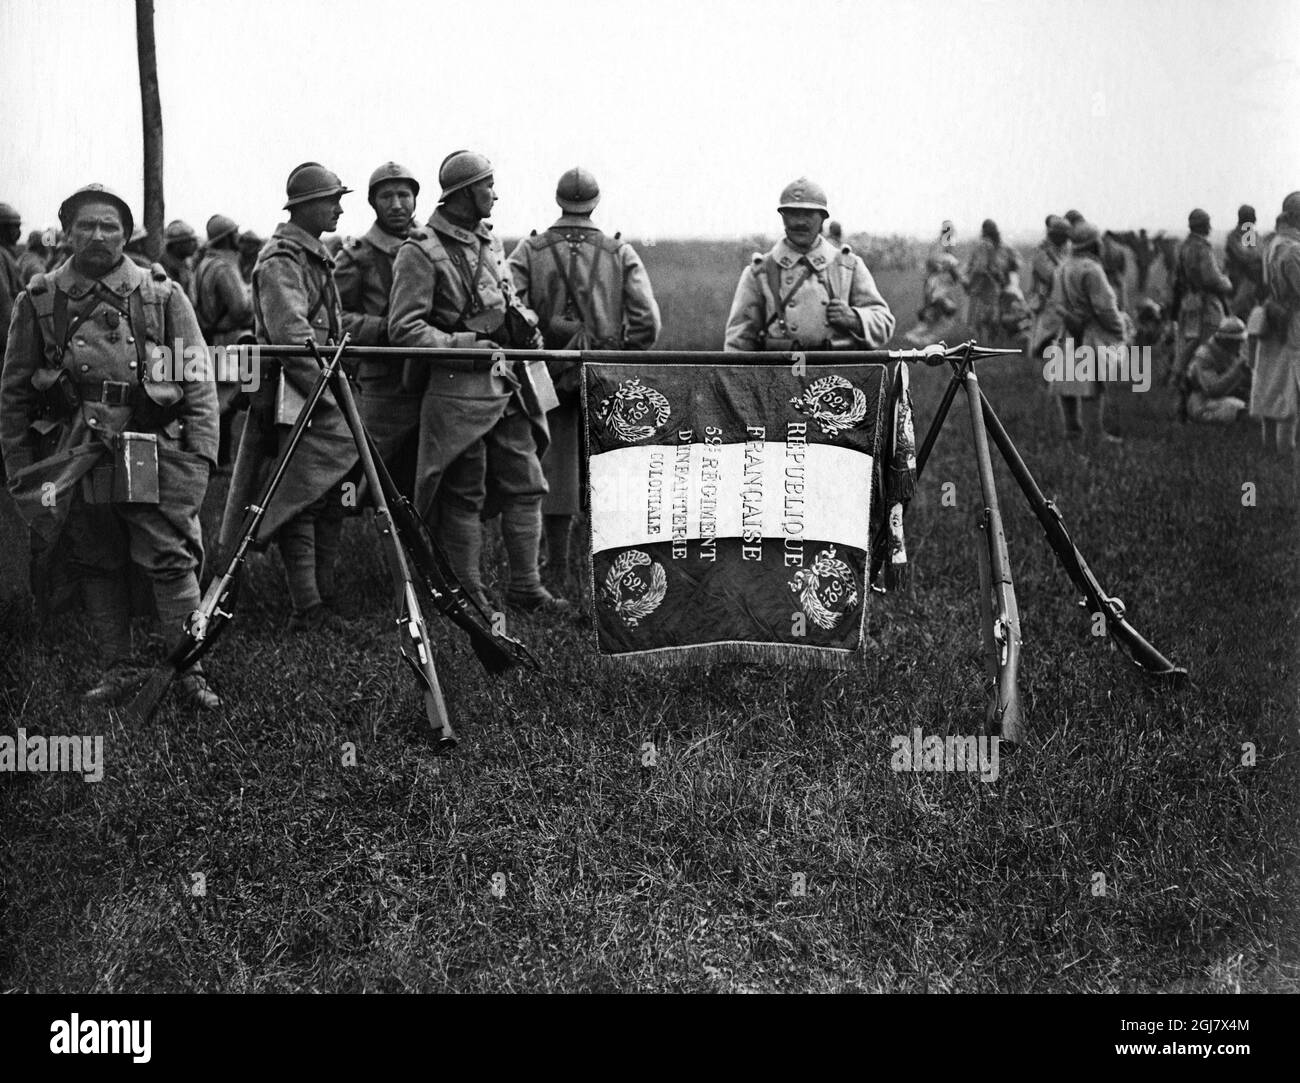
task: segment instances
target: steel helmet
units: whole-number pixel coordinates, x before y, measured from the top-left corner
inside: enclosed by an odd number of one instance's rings
[[[829,217],[828,202],[824,189],[817,183],[802,177],[786,185],[781,194],[777,210],[800,209],[821,211],[824,217]]]
[[[417,197],[421,186],[409,170],[395,162],[390,161],[376,168],[369,177],[367,193],[368,202],[373,200],[374,190],[379,184],[390,181],[407,181]]]
[[[58,212],[59,221],[65,230],[70,228],[70,224],[76,210],[83,202],[105,202],[117,208],[121,216],[124,234],[130,238],[134,232],[134,220],[129,207],[123,198],[101,184],[91,183],[77,190],[63,201]]]
[[[1070,239],[1075,249],[1079,249],[1092,246],[1100,247],[1100,232],[1096,226],[1081,219],[1071,228]]]
[[[286,185],[287,200],[284,209],[315,199],[340,196],[353,190],[345,187],[337,175],[315,162],[307,162],[299,165],[290,173]]]
[[[196,231],[187,223],[182,220],[174,220],[165,226],[164,237],[164,243],[167,244],[188,239],[197,239]]]
[[[1245,339],[1247,335],[1245,323],[1240,318],[1233,316],[1227,316],[1219,324],[1214,334],[1219,339],[1234,341],[1240,341]]]
[[[438,179],[442,189],[439,198],[440,203],[454,192],[467,187],[493,174],[493,166],[485,156],[468,150],[459,150],[447,156],[440,165]]]
[[[221,214],[215,214],[207,220],[206,231],[209,243],[217,241],[238,231],[238,225],[234,220]]]
[[[558,181],[555,197],[557,204],[567,212],[575,214],[589,214],[600,201],[600,190],[597,180],[591,172],[579,166],[566,171]]]
[[[1189,230],[1208,229],[1210,225],[1210,217],[1207,211],[1200,208],[1196,208],[1189,213],[1188,220]]]
[[[17,225],[21,224],[21,216],[17,210],[7,203],[0,203],[0,224],[12,224]]]

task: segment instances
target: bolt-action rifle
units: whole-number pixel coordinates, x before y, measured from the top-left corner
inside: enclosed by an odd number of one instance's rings
[[[179,639],[163,661],[156,667],[127,709],[127,719],[133,722],[145,722],[151,717],[161,699],[174,679],[194,666],[211,647],[216,638],[232,618],[239,578],[249,549],[286,472],[289,463],[333,374],[338,367],[350,336],[346,335],[318,376],[292,428],[259,499],[246,509],[236,546],[222,573],[210,582],[197,609],[189,617]]]

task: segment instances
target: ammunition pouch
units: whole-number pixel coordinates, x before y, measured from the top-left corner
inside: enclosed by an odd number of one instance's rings
[[[81,394],[67,369],[43,367],[33,373],[31,382],[38,395],[28,416],[31,421],[45,420],[60,421],[71,418],[81,405]]]
[[[158,505],[160,499],[159,491],[158,444],[155,434],[130,431],[125,431],[113,437],[110,447],[111,455],[109,461],[95,466],[82,478],[82,498],[88,504],[129,503]]]

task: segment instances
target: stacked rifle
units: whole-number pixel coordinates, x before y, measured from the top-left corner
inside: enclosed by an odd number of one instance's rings
[[[397,488],[361,419],[347,378],[341,369],[341,359],[350,339],[346,334],[330,359],[323,358],[312,339],[305,346],[321,367],[318,377],[286,439],[259,499],[246,510],[238,541],[222,573],[211,581],[197,610],[191,615],[178,642],[155,670],[127,710],[132,721],[147,721],[174,678],[194,667],[233,617],[234,601],[247,554],[304,433],[327,387],[332,391],[353,436],[374,509],[374,516],[395,591],[396,622],[402,658],[409,664],[422,690],[426,717],[439,752],[449,750],[458,743],[442,693],[422,604],[432,607],[465,632],[477,657],[488,673],[497,675],[519,664],[538,669],[538,663],[524,645],[493,626],[486,612],[462,589],[448,561],[406,496]]]

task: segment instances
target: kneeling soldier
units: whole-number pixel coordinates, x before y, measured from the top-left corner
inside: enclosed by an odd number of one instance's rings
[[[81,582],[86,611],[108,668],[101,681],[83,697],[89,702],[112,702],[124,697],[143,676],[132,656],[127,568],[133,561],[149,576],[163,630],[174,636],[200,602],[197,574],[202,558],[199,511],[217,452],[217,405],[209,358],[189,300],[158,264],[145,272],[123,254],[134,225],[130,209],[119,196],[96,184],[76,191],[60,206],[59,217],[70,238],[72,258],[50,273],[37,275],[19,300],[9,335],[6,363],[0,383],[0,440],[14,498],[29,527],[49,546],[59,541]],[[221,705],[196,667],[178,682],[183,697],[202,710]]]
[[[784,188],[778,205],[786,235],[765,255],[754,254],[751,265],[741,275],[728,319],[724,348],[729,351],[856,350],[883,347],[893,334],[895,319],[862,259],[847,245],[836,248],[820,232],[829,213],[824,189],[803,177]]]

